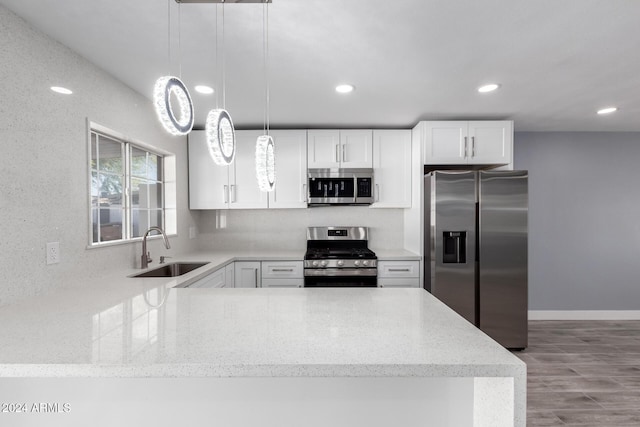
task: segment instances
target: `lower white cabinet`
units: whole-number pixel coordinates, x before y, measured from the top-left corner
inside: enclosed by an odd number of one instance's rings
[[[201,279],[200,279],[187,287],[191,288],[220,288],[227,287],[226,274],[226,266],[213,272]]]
[[[419,261],[401,260],[396,261],[378,261],[378,287],[413,288],[417,288],[421,287],[419,275],[419,268],[420,264]]]
[[[262,273],[261,284],[263,288],[285,287],[286,288],[300,288],[304,286],[303,265],[303,261],[263,261],[261,271]]]
[[[236,261],[234,267],[234,282],[236,288],[254,288],[261,287],[261,261]]]

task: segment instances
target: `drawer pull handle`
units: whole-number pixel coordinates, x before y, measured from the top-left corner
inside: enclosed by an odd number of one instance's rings
[[[279,268],[273,268],[272,271],[277,272],[292,272],[295,270],[293,269],[286,269],[282,268],[278,269]]]
[[[408,268],[389,268],[388,271],[393,272],[408,272],[411,270]]]

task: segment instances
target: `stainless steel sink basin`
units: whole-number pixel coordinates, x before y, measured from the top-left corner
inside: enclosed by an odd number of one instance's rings
[[[136,278],[145,277],[175,277],[183,275],[189,272],[208,264],[208,262],[192,263],[186,263],[176,262],[174,263],[169,263],[148,271],[131,276]]]

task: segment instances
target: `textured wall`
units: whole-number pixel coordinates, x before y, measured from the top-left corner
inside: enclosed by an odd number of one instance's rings
[[[515,169],[529,169],[529,232],[529,293],[530,297],[529,308],[533,310],[640,310],[640,281],[638,273],[640,262],[640,175],[637,171],[640,158],[640,133],[545,133],[515,133]]]
[[[0,305],[51,290],[68,283],[81,283],[113,267],[132,267],[139,257],[140,244],[128,244],[96,249],[86,249],[88,239],[87,118],[128,136],[176,154],[178,177],[178,236],[171,239],[173,252],[188,250],[193,241],[187,240],[188,228],[193,222],[187,207],[187,173],[186,138],[171,137],[162,131],[149,100],[124,85],[70,50],[34,29],[10,11],[0,5],[0,79],[3,88],[0,109]],[[45,243],[60,241],[61,264],[46,266]],[[69,87],[75,92],[70,96],[55,94],[48,88],[53,85]],[[150,248],[159,247],[160,242],[153,241]]]
[[[347,206],[345,207],[315,207],[310,209],[201,211],[199,223],[199,240],[201,249],[290,250],[299,250],[302,255],[306,248],[306,228],[310,226],[370,226],[370,246],[373,250],[380,249],[403,249],[403,209],[374,209],[358,206]]]

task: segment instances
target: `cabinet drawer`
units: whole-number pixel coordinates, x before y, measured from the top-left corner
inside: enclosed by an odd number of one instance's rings
[[[419,261],[378,261],[378,277],[381,278],[408,277],[412,277],[419,278]]]
[[[303,279],[303,261],[262,261],[262,279]]]
[[[378,278],[378,287],[385,288],[420,288],[419,278],[412,278],[406,277],[408,278]]]
[[[304,287],[304,279],[300,278],[301,279],[262,279],[262,288],[300,288]]]

